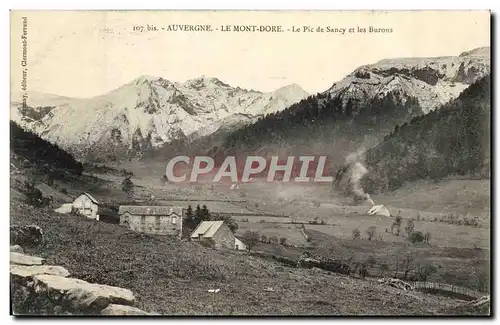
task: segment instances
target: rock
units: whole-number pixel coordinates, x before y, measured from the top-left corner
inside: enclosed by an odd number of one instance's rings
[[[18,226],[14,225],[10,227],[10,243],[15,244],[26,246],[35,246],[41,244],[43,241],[43,234],[42,230],[39,226],[35,225]]]
[[[70,273],[64,268],[60,266],[44,265],[38,265],[28,266],[12,264],[10,267],[10,274],[16,278],[21,279],[29,280],[33,278],[33,276],[41,274],[47,274],[60,276],[65,277],[69,276]]]
[[[63,297],[62,301],[62,305],[69,310],[82,312],[93,313],[99,312],[108,306],[111,302],[110,297],[102,296],[98,292],[94,291],[89,291],[83,288],[72,288],[67,291]]]
[[[24,251],[20,245],[12,245],[14,246],[10,246],[10,252],[11,252],[22,253],[20,254],[24,253]]]
[[[109,299],[109,303],[113,303],[131,305],[135,302],[135,298],[133,294],[130,290],[122,288],[105,285],[93,284],[79,279],[69,278],[53,275],[42,274],[33,276],[33,285],[35,292],[44,292],[56,299],[61,298],[69,302],[74,309],[86,310],[92,305],[104,305],[104,299]]]
[[[111,304],[101,311],[101,315],[114,316],[119,316],[138,315],[153,315],[140,309],[130,306],[114,304]]]
[[[45,259],[39,257],[31,256],[19,253],[14,252],[10,252],[10,262],[11,264],[30,265],[41,265],[45,263]]]

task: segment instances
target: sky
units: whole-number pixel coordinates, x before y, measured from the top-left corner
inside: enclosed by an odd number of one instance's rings
[[[179,82],[202,76],[215,77],[233,86],[262,91],[270,91],[295,82],[310,93],[323,91],[361,65],[374,63],[382,59],[402,57],[425,57],[455,55],[477,47],[490,46],[490,13],[486,11],[416,11],[412,12],[334,11],[311,12],[171,11],[39,11],[22,12],[15,11],[11,13],[11,92],[19,91],[22,79],[22,16],[27,17],[27,90],[73,97],[90,97],[106,93],[142,75],[152,75]],[[134,31],[134,26],[156,25],[159,29],[170,24],[211,24],[213,29],[226,25],[281,25],[285,32],[279,33],[225,32],[220,31],[206,32],[144,32]],[[302,26],[341,28],[367,28],[367,33],[321,33],[287,32],[294,27],[302,30]],[[391,33],[368,33],[369,27],[392,29]]]

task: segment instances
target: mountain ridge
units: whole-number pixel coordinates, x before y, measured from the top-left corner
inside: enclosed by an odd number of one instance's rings
[[[41,135],[58,144],[80,158],[96,159],[108,152],[107,158],[114,158],[125,155],[140,156],[142,151],[158,147],[169,142],[189,137],[192,133],[220,120],[238,114],[244,116],[259,116],[281,110],[308,94],[297,85],[284,86],[273,92],[265,93],[230,86],[216,78],[203,76],[180,83],[170,81],[161,77],[141,76],[107,93],[94,97],[84,99],[80,98],[74,99],[51,95],[45,100],[36,99],[32,108],[28,97],[28,107],[23,107],[18,101],[11,104],[11,119],[17,122],[25,128]]]

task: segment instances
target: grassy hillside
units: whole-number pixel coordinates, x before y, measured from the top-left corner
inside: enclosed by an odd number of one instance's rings
[[[414,118],[409,122],[397,127],[383,142],[366,152],[365,164],[370,172],[362,181],[365,190],[371,193],[390,191],[399,188],[406,182],[429,178],[436,180],[451,175],[465,175],[488,179],[490,172],[490,150],[491,136],[490,132],[491,88],[490,76],[486,76],[465,90],[457,99],[426,115]]]
[[[59,215],[46,209],[36,209],[14,200],[11,204],[11,224],[36,224],[42,227],[46,241],[39,247],[26,249],[27,253],[47,257],[47,263],[65,266],[73,276],[89,281],[129,288],[136,294],[139,308],[151,312],[182,315],[208,315],[212,314],[241,315],[245,314],[262,315],[338,315],[342,314],[373,315],[423,315],[450,314],[449,310],[458,303],[450,299],[413,292],[405,292],[368,281],[319,271],[284,267],[274,262],[251,256],[244,252],[220,251],[166,237],[142,235],[118,226],[71,215]],[[222,289],[217,293],[209,293],[208,289]]]

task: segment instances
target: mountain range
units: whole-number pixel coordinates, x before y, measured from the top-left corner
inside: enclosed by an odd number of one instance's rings
[[[208,135],[224,125],[251,123],[255,118],[279,111],[309,95],[299,86],[294,84],[266,93],[229,86],[216,78],[202,77],[190,80],[183,83],[172,82],[160,77],[142,76],[102,96],[84,99],[70,98],[31,92],[28,96],[27,107],[23,107],[19,101],[13,100],[11,106],[11,119],[23,127],[58,145],[81,159],[99,161],[113,160],[118,157],[139,157],[144,151],[152,150],[175,140],[187,140],[192,134],[195,138]]]
[[[162,158],[180,150],[186,154],[203,153],[215,156],[238,153],[280,154],[299,153],[328,154],[341,163],[352,153],[377,144],[398,125],[408,122],[414,117],[427,114],[456,98],[473,83],[490,73],[490,48],[485,47],[465,52],[457,56],[426,58],[404,58],[383,60],[373,64],[361,66],[323,92],[310,96],[299,86],[294,84],[266,93],[231,86],[215,78],[202,77],[179,83],[157,77],[143,76],[104,95],[86,99],[79,99],[34,93],[29,94],[28,106],[24,107],[16,100],[11,101],[11,119],[23,127],[58,145],[81,160],[102,161],[144,156],[156,151]]]

